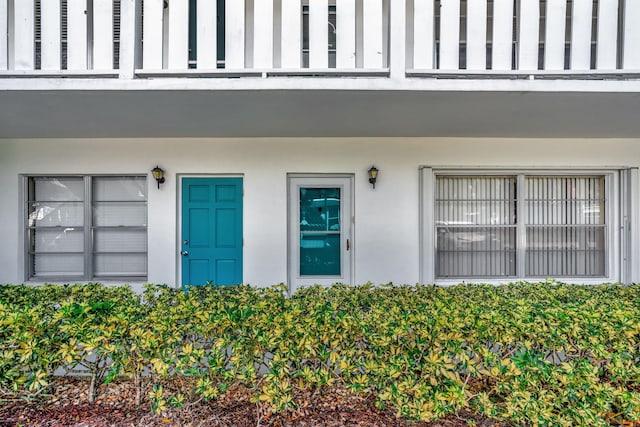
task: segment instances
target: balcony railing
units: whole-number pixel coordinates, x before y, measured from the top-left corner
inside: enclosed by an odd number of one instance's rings
[[[638,70],[640,66],[640,1],[594,0],[413,0],[412,20],[413,24],[412,68],[426,70],[458,70],[537,71]]]
[[[516,75],[520,73],[637,72],[640,68],[640,1],[605,0],[226,0],[0,0],[0,75],[74,74],[112,74],[130,78],[144,73],[185,72],[214,74],[235,71],[319,73],[337,71],[346,73],[371,72],[385,73],[389,69],[400,69],[396,76],[442,73],[475,75],[490,72]]]

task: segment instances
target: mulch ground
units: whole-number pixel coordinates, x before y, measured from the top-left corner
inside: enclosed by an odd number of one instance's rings
[[[232,390],[215,401],[190,403],[179,409],[171,409],[159,414],[152,413],[149,403],[135,406],[135,392],[131,383],[126,381],[113,383],[103,388],[95,404],[87,403],[87,381],[81,378],[60,377],[55,379],[52,385],[55,389],[55,393],[36,402],[29,403],[7,399],[0,400],[0,427],[18,426],[81,427],[126,426],[183,426],[274,427],[358,426],[401,427],[456,427],[461,426],[498,427],[506,424],[467,412],[445,418],[433,423],[413,422],[397,417],[394,411],[376,409],[373,400],[350,394],[338,388],[328,390],[320,395],[303,396],[297,400],[299,404],[296,410],[280,414],[267,414],[261,405],[250,402],[247,390]]]

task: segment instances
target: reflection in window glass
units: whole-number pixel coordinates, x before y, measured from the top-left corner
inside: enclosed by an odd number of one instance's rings
[[[145,278],[147,273],[147,229],[147,177],[123,176],[93,177],[89,176],[79,177],[32,177],[28,179],[28,185],[26,221],[28,245],[29,277],[48,278],[61,278],[65,277],[81,279],[128,277]],[[85,188],[90,189],[91,198],[85,195]]]
[[[605,184],[605,176],[519,176],[437,176],[435,194],[436,239],[436,278],[526,277],[606,277],[606,244],[607,234]],[[523,257],[522,271],[517,271],[517,253]],[[518,212],[518,200],[521,200],[522,212]],[[519,179],[524,184],[521,189],[517,184]]]
[[[437,246],[436,273],[438,277],[507,277],[516,275],[516,253],[515,249],[516,221],[515,209],[516,199],[516,177],[441,176],[436,179],[436,222]]]
[[[300,276],[328,276],[341,274],[340,253],[340,238],[341,232],[340,207],[341,199],[340,188],[314,188],[302,187],[299,195],[300,205]]]
[[[604,177],[527,177],[527,195],[526,199],[527,225],[526,274],[530,276],[571,277],[605,276],[605,220]]]

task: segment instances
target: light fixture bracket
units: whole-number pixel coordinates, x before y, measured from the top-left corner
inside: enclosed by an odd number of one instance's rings
[[[162,184],[165,182],[164,171],[165,170],[161,169],[157,164],[151,171],[155,180],[156,180],[158,189],[160,188],[160,184]]]
[[[368,173],[369,183],[372,184],[373,189],[375,189],[375,186],[377,179],[379,171],[376,167],[372,165],[370,169],[369,167]]]

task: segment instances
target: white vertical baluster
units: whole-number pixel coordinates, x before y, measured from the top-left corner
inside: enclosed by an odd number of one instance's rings
[[[0,0],[0,70],[4,70],[8,69],[8,9],[7,0]]]
[[[163,59],[163,0],[144,0],[143,29],[143,69],[152,70],[162,69]]]
[[[593,0],[574,0],[572,10],[571,55],[570,68],[573,70],[586,70],[590,69],[591,49],[591,33]]]
[[[309,68],[328,68],[328,0],[309,0]]]
[[[97,70],[108,70],[113,68],[113,2],[110,0],[96,0],[93,4],[93,68]]]
[[[274,7],[273,0],[254,0],[254,68],[273,68],[274,59]]]
[[[282,0],[281,39],[281,67],[287,69],[299,69],[301,66],[302,26],[302,21],[301,4],[300,0]]]
[[[513,32],[513,0],[494,0],[493,19],[492,52],[492,69],[497,70],[512,70],[512,54]]]
[[[467,34],[466,39],[467,47],[466,68],[472,70],[482,70],[486,69],[486,48],[487,0],[467,0]]]
[[[41,0],[41,69],[46,70],[61,70],[61,5],[60,0]]]
[[[447,69],[451,70],[459,68],[459,46],[460,24],[460,0],[441,0],[440,38],[440,69]]]
[[[545,46],[545,53],[544,70],[560,70],[564,69],[565,45],[566,6],[566,0],[547,0],[546,21]]]
[[[226,0],[225,7],[225,68],[230,69],[243,69],[245,66],[245,0]]]
[[[395,0],[389,4],[389,71],[391,79],[404,79],[406,75],[407,65],[407,40],[407,25],[408,13],[406,0]]]
[[[197,0],[197,68],[202,69],[215,69],[217,66],[217,0]]]
[[[33,70],[35,66],[35,43],[34,18],[35,12],[33,0],[17,0],[14,4],[14,68],[17,70]]]
[[[434,4],[433,0],[414,0],[414,31],[413,54],[413,68],[418,69],[434,69],[434,37],[435,33],[434,16]]]
[[[67,0],[67,7],[68,26],[67,35],[67,69],[72,70],[87,70],[87,0]]]
[[[519,35],[518,58],[518,68],[521,70],[538,70],[539,34],[539,27],[540,9],[539,0],[521,0],[520,7],[520,20]]]
[[[617,46],[618,24],[618,0],[599,0],[598,5],[598,17],[596,63],[596,69],[603,70],[614,70],[617,66]]]
[[[336,68],[349,69],[355,68],[356,64],[356,35],[355,24],[356,20],[355,5],[355,0],[336,0],[336,62]]]
[[[624,39],[623,46],[624,50],[623,59],[623,69],[628,70],[640,70],[640,1],[636,0],[629,0],[625,2],[625,9],[624,14],[625,18],[624,25]]]
[[[139,67],[138,60],[141,44],[140,38],[141,32],[141,9],[142,0],[121,0],[120,18],[121,22],[120,35],[120,46],[119,69],[120,78],[125,79],[134,79],[136,67]]]
[[[382,68],[383,64],[383,60],[382,11],[382,0],[363,0],[363,46],[364,50],[363,55],[363,64],[364,68]]]
[[[169,69],[180,70],[188,68],[189,28],[189,0],[170,0],[169,5],[169,17],[168,56],[168,60],[167,64]]]

